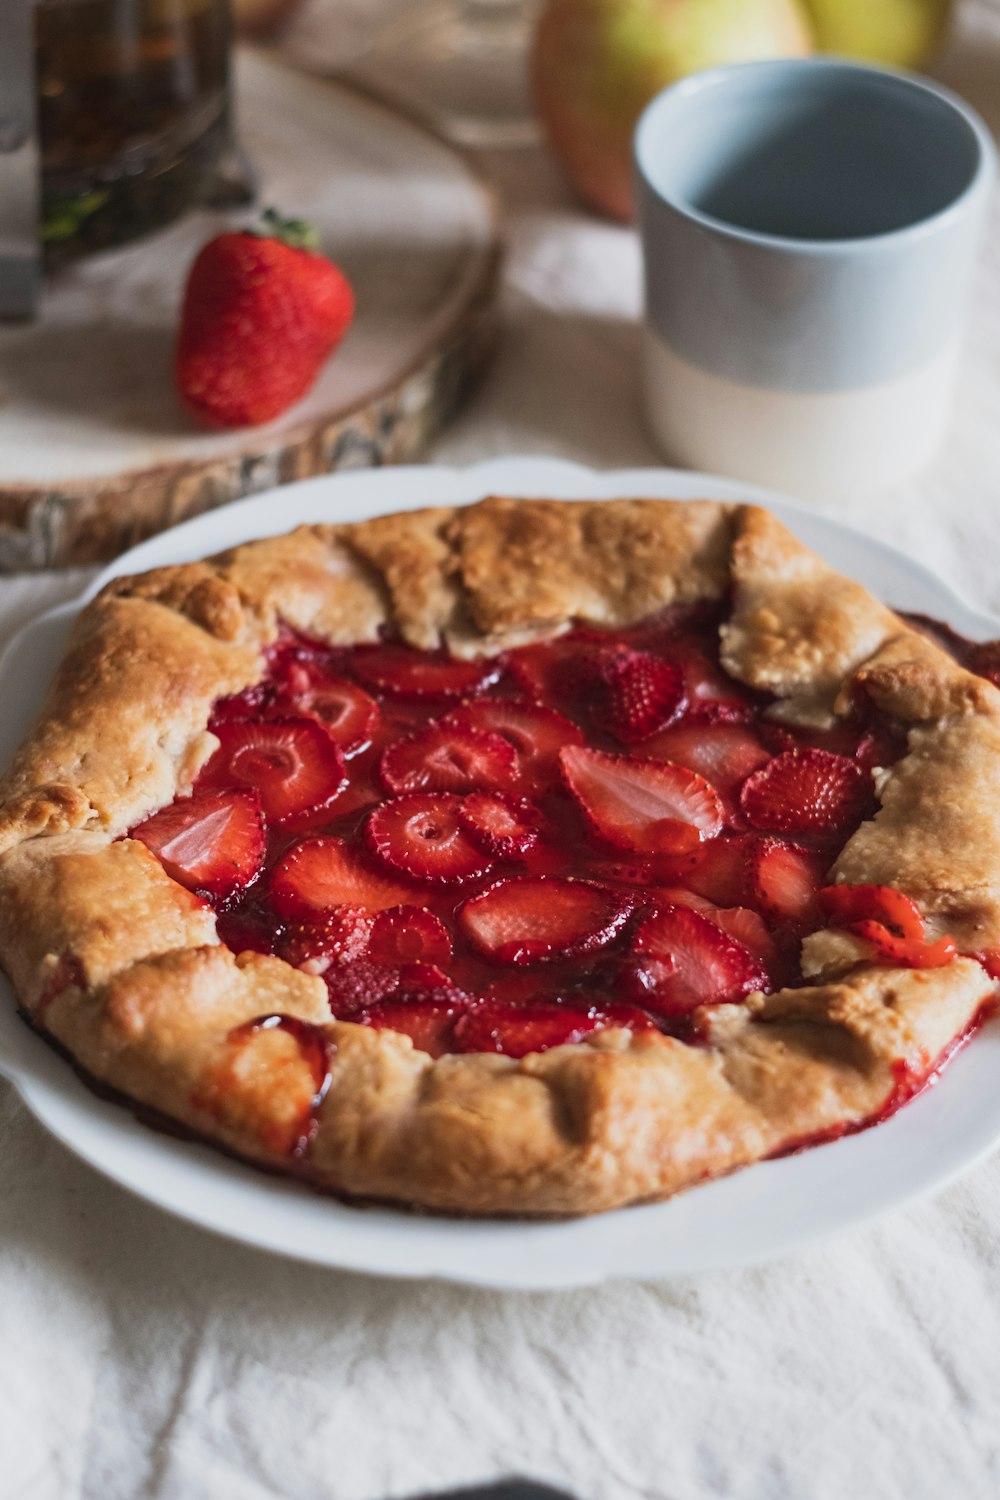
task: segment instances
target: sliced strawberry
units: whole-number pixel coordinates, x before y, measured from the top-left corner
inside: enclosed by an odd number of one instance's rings
[[[249,885],[259,873],[263,863],[266,838],[263,815],[259,799],[252,791],[213,792],[200,790],[189,798],[176,800],[131,829],[129,836],[143,843],[155,854],[171,877],[191,889],[204,891],[220,900]]]
[[[685,884],[688,872],[693,862],[700,855],[660,856],[633,856],[632,859],[607,857],[612,851],[595,851],[590,866],[589,874],[592,878],[611,883],[642,887],[646,891],[652,886],[671,886]],[[698,848],[707,850],[714,840]]]
[[[527,704],[505,699],[487,698],[472,703],[464,704],[448,715],[447,722],[501,735],[514,747],[523,786],[528,789],[541,789],[557,775],[559,751],[566,745],[583,745],[584,736],[577,726],[558,712],[535,704]]]
[[[798,830],[825,833],[844,832],[860,819],[872,801],[871,781],[854,762],[841,755],[819,749],[804,749],[782,753],[745,782],[740,799],[743,813],[754,827],[782,831]]]
[[[493,793],[473,792],[464,799],[459,816],[464,828],[487,853],[498,859],[514,859],[529,852],[538,842],[538,816],[531,804]]]
[[[810,852],[773,838],[765,838],[753,841],[750,849],[749,882],[755,903],[771,918],[799,923],[813,923],[818,913],[818,895],[825,876],[825,862]]]
[[[331,1011],[337,1019],[355,1019],[359,1014],[390,996],[394,996],[399,989],[401,980],[399,968],[379,964],[363,959],[349,963],[330,966],[323,975],[327,988]]]
[[[678,865],[678,881],[718,905],[725,907],[745,905],[752,899],[749,886],[749,864],[753,846],[758,842],[755,835],[727,834],[707,841],[689,856],[685,865]]]
[[[375,962],[391,965],[446,965],[451,958],[452,946],[447,930],[438,918],[423,907],[406,904],[383,910],[375,917],[368,944],[368,956]]]
[[[458,914],[458,926],[472,946],[491,961],[523,965],[554,958],[577,957],[605,946],[621,930],[633,906],[630,899],[594,883],[539,875],[502,881],[466,902]]]
[[[369,744],[380,717],[379,705],[361,687],[345,678],[333,676],[324,671],[312,660],[290,655],[283,659],[276,674],[278,693],[274,711],[278,715],[307,715],[318,719],[345,755],[355,754]]]
[[[932,968],[946,965],[957,955],[957,948],[951,936],[944,936],[933,942],[927,942],[925,920],[916,902],[895,888],[868,884],[841,884],[826,887],[819,892],[819,904],[832,926],[841,927],[872,945],[878,958],[886,963],[913,968]]]
[[[925,935],[925,922],[917,902],[894,888],[871,884],[844,884],[829,885],[819,891],[819,905],[833,926],[843,926],[869,919],[882,923],[903,938],[921,940]]]
[[[502,735],[444,721],[397,740],[385,749],[379,763],[379,774],[388,791],[398,794],[421,791],[438,792],[465,792],[473,789],[500,790],[509,787],[517,776],[517,760],[513,746]]]
[[[399,991],[411,995],[419,994],[424,997],[433,991],[444,990],[453,990],[457,988],[449,975],[436,964],[423,961],[402,963],[399,970]]]
[[[686,703],[684,680],[680,668],[671,662],[646,652],[635,651],[613,658],[606,666],[602,677],[600,698],[597,714],[598,720],[625,744],[642,742],[662,729],[680,714]]]
[[[724,908],[710,906],[702,912],[726,933],[749,950],[768,970],[772,964],[776,953],[775,942],[758,912],[749,908],[740,906]]]
[[[658,885],[651,887],[647,884],[647,888],[643,893],[650,903],[657,906],[670,905],[686,905],[711,915],[721,909],[704,896],[680,886]]]
[[[365,826],[365,836],[371,850],[389,867],[420,881],[460,883],[481,875],[491,867],[492,860],[466,832],[460,821],[461,797],[455,794],[422,794],[418,793],[392,799],[373,810]]]
[[[268,884],[268,900],[280,917],[291,920],[305,920],[341,905],[361,906],[375,912],[407,902],[411,894],[405,885],[390,879],[362,854],[339,838],[321,837],[306,840],[294,846],[273,869]]]
[[[456,1047],[463,1052],[489,1052],[519,1058],[558,1046],[576,1043],[609,1024],[597,1008],[583,1009],[551,1003],[538,1002],[515,1006],[496,1002],[485,1002],[462,1015],[455,1024],[453,1033]]]
[[[508,653],[507,662],[508,671],[513,682],[519,690],[533,700],[550,695],[550,673],[548,669],[548,659],[543,653],[543,646],[528,646],[515,649]]]
[[[713,921],[691,907],[665,906],[644,919],[636,931],[630,956],[622,971],[622,980],[629,997],[641,1005],[668,1018],[681,1018],[699,1006],[736,1002],[755,990],[767,990],[770,982],[766,970],[748,948],[728,935]]]
[[[745,906],[720,906],[700,895],[682,887],[658,887],[647,892],[656,908],[672,905],[688,906],[699,912],[748,949],[769,969],[777,953],[775,942],[758,912]]]
[[[794,732],[786,726],[760,719],[754,727],[756,733],[772,757],[791,751],[814,747],[800,737],[805,731]],[[819,748],[829,748],[824,746]]]
[[[818,730],[797,729],[793,731],[783,726],[762,721],[757,727],[759,735],[774,755],[793,750],[818,749],[835,753],[854,760],[866,773],[878,766],[892,766],[905,750],[905,739],[882,722],[862,723],[855,715],[839,720],[829,728]]]
[[[722,796],[735,800],[744,781],[768,762],[772,756],[752,730],[742,724],[699,722],[671,726],[643,744],[643,756],[682,765],[704,777]]]
[[[770,966],[776,955],[775,942],[758,912],[745,906],[720,906],[700,895],[682,887],[658,887],[647,892],[657,909],[668,905],[688,906],[704,915],[729,935],[749,949],[766,967]]]
[[[744,689],[730,678],[700,650],[695,646],[679,642],[671,647],[671,656],[682,670],[687,690],[687,716],[692,719],[716,723],[735,723],[748,721],[754,714],[753,702]]]
[[[515,969],[507,968],[498,972],[497,977],[486,988],[484,998],[506,1005],[525,1003],[542,998],[552,998],[540,994],[540,979],[537,970],[530,968]]]
[[[469,998],[449,982],[448,976],[435,966],[426,964],[408,964],[398,967],[362,959],[350,963],[330,966],[324,974],[331,1010],[338,1019],[359,1020],[361,1015],[386,1000],[432,1000],[445,995],[452,1004],[469,1003]]]
[[[604,642],[600,637],[581,638],[579,632],[510,651],[507,657],[508,670],[520,689],[530,697],[552,699],[575,707],[588,697],[605,661],[628,648]]]
[[[351,763],[350,778],[347,785],[337,801],[334,812],[342,827],[348,825],[340,820],[351,820],[351,827],[360,820],[360,814],[369,811],[384,799],[385,793],[377,778],[376,765],[367,753]]]
[[[324,974],[332,964],[351,962],[361,957],[366,951],[373,926],[373,915],[363,906],[342,905],[329,909],[311,921],[294,923],[287,927],[278,942],[278,954],[294,967],[315,975]]]
[[[611,844],[645,853],[673,854],[686,852],[719,832],[723,819],[722,803],[714,789],[699,775],[677,765],[610,754],[584,747],[570,746],[561,751],[560,762],[567,784],[596,831]]]
[[[463,660],[452,657],[445,652],[425,652],[401,644],[386,643],[374,646],[357,648],[351,660],[351,668],[365,684],[386,693],[402,697],[441,700],[462,698],[480,692],[498,680],[504,665],[503,659],[486,658]]]
[[[416,1049],[437,1058],[453,1050],[453,1035],[456,1019],[467,1011],[470,1003],[469,998],[456,989],[426,996],[415,997],[403,995],[394,996],[368,1006],[353,1017],[356,1023],[376,1029],[396,1031],[410,1037]]]
[[[237,786],[252,787],[259,795],[266,819],[273,824],[326,810],[345,787],[347,778],[340,752],[327,732],[316,721],[302,717],[251,722],[229,722],[218,724],[214,730],[221,744],[199,774],[197,790],[226,790]]]
[[[869,919],[850,924],[847,930],[873,946],[877,960],[889,965],[919,969],[942,967],[950,963],[957,955],[957,947],[951,936],[944,936],[932,943],[923,938],[904,938],[893,932],[881,922]]]

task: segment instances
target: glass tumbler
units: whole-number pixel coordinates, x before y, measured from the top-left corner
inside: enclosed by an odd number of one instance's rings
[[[47,264],[121,243],[166,224],[195,203],[211,196],[224,158],[230,151],[230,20],[228,0],[37,0],[34,22],[37,121],[41,168],[41,237]]]

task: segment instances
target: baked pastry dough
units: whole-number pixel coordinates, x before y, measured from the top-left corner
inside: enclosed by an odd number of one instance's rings
[[[116,579],[81,613],[40,719],[0,783],[0,953],[25,1016],[92,1080],[233,1153],[340,1195],[471,1214],[572,1215],[647,1201],[879,1116],[922,1080],[990,1002],[996,988],[982,957],[1000,946],[1000,693],[801,545],[771,514],[751,506],[632,499],[576,503],[491,497],[474,506],[405,513],[356,524],[315,526],[238,547],[211,560]],[[730,677],[769,696],[771,722],[824,729],[864,697],[907,737],[905,754],[878,777],[880,812],[860,825],[837,858],[830,880],[894,887],[919,903],[930,940],[949,933],[962,955],[937,968],[891,967],[847,931],[819,928],[802,945],[802,982],[740,1003],[705,1006],[696,1039],[616,1026],[521,1058],[477,1051],[432,1057],[399,1032],[332,1019],[324,980],[267,953],[232,951],[219,940],[212,907],[172,878],[129,828],[189,788],[219,742],[208,726],[214,702],[254,685],[282,626],[342,647],[394,636],[414,647],[469,659],[552,637],[574,622],[609,630],[634,625],[668,606],[723,600],[719,659]]]

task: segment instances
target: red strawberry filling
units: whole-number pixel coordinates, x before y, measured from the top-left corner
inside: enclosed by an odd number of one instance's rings
[[[493,962],[520,965],[556,958],[570,958],[595,951],[609,943],[623,925],[633,902],[609,889],[584,882],[544,876],[505,880],[463,904],[458,915],[458,927],[474,949]]]
[[[768,838],[754,841],[749,858],[749,882],[755,904],[763,913],[777,919],[813,926],[817,913],[817,897],[823,881],[823,861],[815,854],[777,839]]]
[[[455,1022],[452,1034],[458,1050],[469,1052],[494,1052],[517,1058],[554,1047],[578,1042],[597,1031],[615,1026],[627,1026],[633,1029],[647,1029],[652,1023],[649,1017],[626,1006],[611,1005],[603,1008],[588,1008],[542,1002],[523,1004],[515,1008],[494,1002],[487,1002],[462,1013]]]
[[[535,703],[496,697],[484,697],[472,703],[462,705],[448,716],[447,722],[498,735],[507,741],[515,752],[518,784],[525,792],[544,790],[552,781],[561,749],[568,745],[583,744],[585,738],[577,725],[560,713]]]
[[[539,818],[531,803],[523,800],[516,801],[499,793],[474,792],[463,800],[459,816],[464,828],[485,852],[498,859],[514,859],[527,853],[537,845]]]
[[[485,873],[494,862],[469,835],[461,819],[461,798],[454,794],[417,794],[395,798],[375,808],[365,826],[366,839],[374,855],[394,871],[420,882],[464,883]]]
[[[600,838],[612,844],[646,854],[683,854],[722,831],[723,807],[715,789],[695,772],[671,763],[637,759],[573,745],[561,751],[560,762],[567,785]]]
[[[351,659],[351,670],[366,686],[394,697],[436,700],[458,699],[473,694],[496,682],[502,671],[501,660],[483,658],[472,661],[462,661],[441,653],[425,653],[406,646],[386,643],[378,646],[356,648]]]
[[[498,734],[455,724],[435,724],[394,742],[383,753],[379,763],[379,775],[388,791],[398,794],[420,791],[465,792],[480,788],[494,789],[510,786],[517,777],[516,752],[508,740]]]
[[[360,958],[369,950],[376,919],[364,906],[341,905],[332,907],[308,921],[290,923],[279,936],[278,954],[293,966],[314,974],[323,974],[333,963],[343,963]]]
[[[888,888],[829,886],[829,871],[846,840],[875,807],[872,767],[890,765],[906,746],[869,708],[823,733],[780,728],[765,718],[770,699],[727,678],[717,659],[718,615],[701,608],[663,612],[629,631],[574,630],[553,641],[470,662],[389,642],[335,649],[286,631],[269,651],[263,681],[216,705],[211,727],[220,742],[192,790],[133,829],[173,876],[216,906],[220,939],[234,948],[270,952],[324,981],[334,1017],[401,1033],[425,1053],[496,1052],[512,1057],[583,1042],[606,1028],[656,1029],[698,1041],[701,1010],[798,981],[801,939],[819,927],[843,928],[865,943],[872,962],[931,967],[955,956],[951,939],[928,935],[922,914],[910,899]]]
[[[446,966],[452,957],[452,943],[447,929],[440,919],[424,908],[413,905],[402,905],[381,912],[375,917],[367,946],[369,957],[380,963],[399,966],[417,964]]]
[[[323,1029],[293,1016],[278,1013],[265,1015],[234,1027],[228,1034],[226,1046],[193,1095],[192,1104],[226,1124],[257,1133],[263,1145],[274,1152],[298,1157],[307,1153],[316,1128],[318,1111],[329,1084],[331,1048]]]
[[[599,686],[597,716],[616,738],[626,744],[644,741],[678,717],[686,703],[686,692],[683,673],[679,665],[649,652],[637,651],[614,657],[605,666]]]
[[[340,752],[326,729],[309,718],[283,718],[253,722],[227,721],[213,726],[220,745],[199,776],[198,788],[227,791],[240,787],[252,788],[258,796],[269,823],[279,824],[303,817],[316,817],[328,811],[348,780]]]
[[[455,1023],[468,1007],[468,997],[456,990],[432,995],[413,995],[404,991],[387,999],[375,1002],[353,1018],[357,1023],[374,1028],[395,1031],[410,1037],[415,1047],[435,1058],[456,1050]]]
[[[354,754],[369,744],[380,716],[379,706],[359,684],[326,672],[311,659],[289,653],[277,659],[274,669],[276,694],[274,709],[276,716],[307,715],[318,719],[345,756]]]
[[[397,993],[402,982],[400,969],[396,966],[377,963],[365,959],[331,969],[323,975],[327,985],[329,1003],[333,1016],[339,1019],[353,1019],[373,1005]]]
[[[160,860],[167,872],[181,884],[216,898],[226,898],[251,884],[263,868],[266,840],[264,817],[259,799],[253,792],[229,790],[218,792],[201,792],[187,799],[179,799],[144,820],[132,830],[132,836],[146,845]]]
[[[955,942],[946,935],[932,941],[928,939],[923,916],[915,902],[896,889],[875,885],[832,885],[819,892],[819,902],[831,926],[841,927],[871,945],[873,961],[901,967],[928,968],[945,966],[957,955]]]
[[[724,799],[735,803],[743,784],[750,775],[767,764],[772,757],[751,727],[740,724],[703,722],[698,720],[667,728],[644,742],[642,750],[644,756],[677,764],[697,773],[707,780]]]
[[[629,998],[648,1009],[669,1018],[684,1018],[701,1006],[737,1002],[755,990],[766,990],[771,986],[766,969],[750,949],[702,912],[685,905],[665,906],[655,910],[639,924],[620,979]]]
[[[280,920],[309,920],[345,904],[360,906],[372,912],[404,903],[411,894],[409,886],[393,880],[375,866],[362,849],[336,837],[308,838],[292,846],[273,868],[268,883],[268,905]]]
[[[858,823],[866,812],[874,811],[874,798],[871,780],[855,762],[831,751],[812,748],[788,750],[777,756],[744,782],[740,795],[741,809],[754,828],[817,833],[846,832]]]

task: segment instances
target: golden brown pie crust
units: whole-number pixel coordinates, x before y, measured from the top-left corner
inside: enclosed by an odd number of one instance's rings
[[[114,580],[81,614],[41,718],[0,783],[0,955],[25,1014],[92,1078],[241,1156],[343,1194],[473,1214],[581,1214],[660,1197],[883,1111],[907,1068],[920,1075],[971,1022],[995,986],[973,957],[927,971],[872,965],[862,941],[821,930],[803,944],[805,986],[702,1012],[708,1047],[621,1029],[518,1060],[481,1053],[430,1058],[402,1035],[331,1020],[324,983],[271,956],[232,953],[218,942],[213,913],[172,879],[141,843],[119,838],[132,824],[188,788],[217,743],[206,728],[213,700],[255,682],[280,621],[334,644],[369,642],[386,626],[415,646],[472,655],[551,636],[575,621],[622,627],[677,601],[730,599],[721,635],[722,664],[734,678],[777,695],[773,717],[824,726],[863,692],[908,732],[908,753],[877,781],[881,810],[851,838],[834,866],[833,879],[894,885],[920,903],[932,938],[948,931],[967,954],[1000,946],[1000,692],[956,663],[858,585],[834,573],[767,512],[751,506],[648,500],[562,502],[491,497],[474,506],[403,513],[356,524],[316,526],[238,547],[211,560]],[[247,1031],[234,1051],[232,1029],[269,1013],[316,1025],[330,1047],[330,1079],[309,1145],[293,1153],[294,1122],[316,1091],[308,1060],[288,1029]]]

